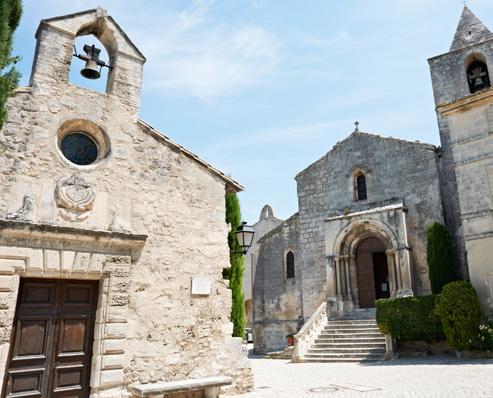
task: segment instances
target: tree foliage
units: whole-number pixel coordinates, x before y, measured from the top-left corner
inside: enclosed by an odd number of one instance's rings
[[[231,319],[233,323],[233,336],[238,337],[243,337],[245,325],[245,311],[243,290],[242,286],[244,269],[243,258],[235,233],[238,227],[241,223],[241,214],[239,201],[236,194],[226,194],[226,222],[232,226],[228,236],[228,240],[230,251],[230,266],[229,270],[225,270],[224,274],[228,276],[230,289],[232,290],[232,302]]]
[[[433,294],[440,294],[442,290],[443,286],[455,280],[455,274],[453,266],[453,257],[450,237],[446,227],[438,223],[434,223],[427,229],[427,258],[431,287]]]
[[[0,3],[0,129],[3,124],[6,114],[5,106],[8,98],[17,84],[20,77],[19,73],[14,66],[18,60],[18,57],[12,57],[13,34],[19,23],[22,12],[22,4],[21,0],[1,0]]]

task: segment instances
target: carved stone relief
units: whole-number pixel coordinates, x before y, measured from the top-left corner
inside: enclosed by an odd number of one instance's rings
[[[68,221],[83,221],[88,218],[90,211],[92,210],[95,198],[95,193],[93,189],[81,176],[75,174],[70,177],[64,177],[58,181],[55,191],[55,198],[59,213],[62,218]]]

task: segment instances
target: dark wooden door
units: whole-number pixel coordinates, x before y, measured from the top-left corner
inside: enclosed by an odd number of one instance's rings
[[[375,286],[375,299],[390,298],[390,292],[389,279],[387,258],[386,253],[382,252],[377,253],[373,253],[374,284]]]
[[[358,288],[359,302],[360,308],[371,308],[375,306],[375,293],[374,276],[372,258],[372,253],[362,253],[357,255],[357,270]]]
[[[72,397],[76,398],[89,397],[90,387],[90,374],[94,323],[97,304],[98,281],[90,281],[21,279],[18,304],[17,304],[10,357],[2,397]]]

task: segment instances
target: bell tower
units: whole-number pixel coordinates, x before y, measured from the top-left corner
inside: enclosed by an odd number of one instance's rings
[[[459,276],[470,279],[478,293],[485,313],[493,315],[493,263],[491,259],[493,244],[493,92],[490,75],[493,70],[493,33],[466,6],[463,11],[449,52],[429,59],[441,143],[440,162],[440,182],[445,221],[453,238]]]

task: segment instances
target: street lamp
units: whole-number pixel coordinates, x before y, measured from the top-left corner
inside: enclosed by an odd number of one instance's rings
[[[248,226],[246,222],[242,222],[242,225],[239,226],[235,232],[237,240],[242,251],[240,252],[245,255],[252,244],[255,232],[253,226]]]

